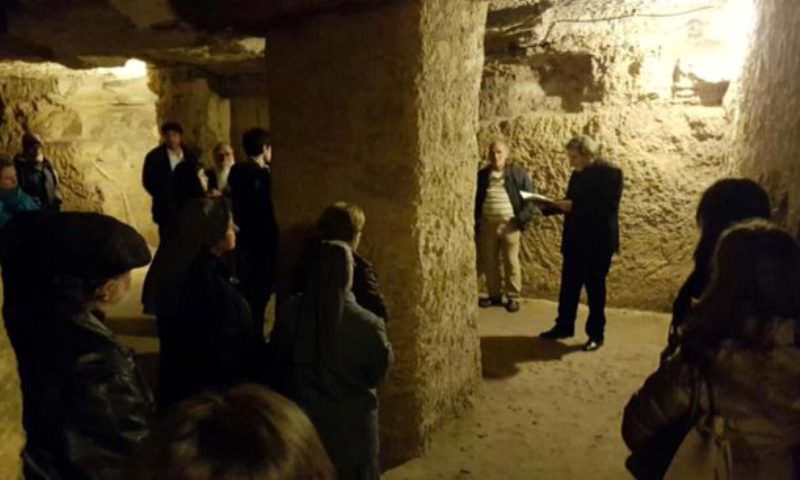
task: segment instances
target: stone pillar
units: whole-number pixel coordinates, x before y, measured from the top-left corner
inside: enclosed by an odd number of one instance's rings
[[[222,95],[230,99],[230,136],[237,160],[245,157],[241,141],[243,133],[253,127],[269,128],[269,107],[267,83],[267,76],[263,73],[250,73],[221,78],[216,82],[215,89]]]
[[[361,252],[374,262],[387,298],[390,315],[389,332],[396,358],[382,393],[381,420],[383,461],[387,466],[420,454],[435,427],[464,408],[480,376],[479,345],[476,324],[476,283],[473,235],[473,209],[477,155],[476,139],[486,3],[463,0],[428,0],[405,2],[349,15],[328,15],[270,33],[268,55],[270,113],[274,143],[273,167],[275,203],[283,240],[283,262],[290,264],[296,252],[294,232],[314,220],[325,206],[340,199],[362,205],[368,217]]]
[[[800,128],[800,69],[797,52],[800,47],[800,31],[796,28],[800,20],[800,9],[793,0],[757,0],[758,18],[749,60],[742,79],[742,95],[736,154],[739,160],[742,173],[759,180],[768,190],[779,213],[779,220],[795,234],[800,233],[800,138],[797,134]]]
[[[220,96],[211,86],[214,80],[188,67],[157,67],[150,70],[150,87],[158,95],[157,114],[159,124],[169,120],[178,122],[183,126],[185,143],[190,147],[198,150],[201,154],[201,160],[210,166],[214,146],[219,142],[230,142],[231,118],[230,101]]]

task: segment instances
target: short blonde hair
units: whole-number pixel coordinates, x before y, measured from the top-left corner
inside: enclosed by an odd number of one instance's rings
[[[366,219],[365,214],[362,208],[354,204],[345,202],[336,202],[324,210],[319,219],[317,225],[319,233],[323,240],[336,240],[351,243],[356,239],[357,235],[361,233],[364,227]]]
[[[572,138],[566,145],[566,149],[572,151],[588,156],[593,157],[597,156],[599,152],[599,145],[593,138],[587,135],[579,135]]]

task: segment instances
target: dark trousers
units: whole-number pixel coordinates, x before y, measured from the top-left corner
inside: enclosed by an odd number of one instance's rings
[[[254,322],[259,332],[263,332],[264,322],[264,313],[272,292],[273,282],[274,260],[270,254],[266,252],[264,246],[247,243],[240,244],[237,250],[237,260],[236,273],[240,283],[240,290],[250,307]]]
[[[611,264],[612,254],[580,252],[564,254],[559,301],[558,317],[556,321],[558,328],[569,333],[574,333],[575,324],[581,291],[585,285],[587,291],[589,307],[589,315],[586,327],[586,334],[593,340],[603,341],[606,321],[605,313],[606,295],[606,279]]]

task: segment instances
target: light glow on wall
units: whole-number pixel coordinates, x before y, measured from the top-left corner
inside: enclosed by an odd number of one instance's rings
[[[709,21],[701,23],[699,36],[690,40],[686,50],[681,57],[681,70],[692,73],[707,82],[719,82],[738,78],[746,61],[755,24],[756,9],[753,0],[728,0]]]
[[[138,59],[132,58],[127,60],[123,66],[106,68],[97,68],[98,71],[103,74],[111,74],[119,79],[126,80],[146,77],[147,73],[147,63]]]

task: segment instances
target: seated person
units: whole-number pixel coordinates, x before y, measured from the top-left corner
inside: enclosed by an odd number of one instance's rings
[[[12,160],[0,156],[0,228],[10,221],[16,213],[24,211],[38,210],[39,208],[35,200],[23,191],[18,184],[16,169]]]
[[[329,459],[312,424],[302,410],[289,400],[260,386],[243,385],[224,393],[206,393],[183,402],[167,419],[163,430],[147,448],[146,460],[141,462],[140,471],[130,478],[149,480],[211,480],[232,479],[285,480],[333,480],[335,476]]]

